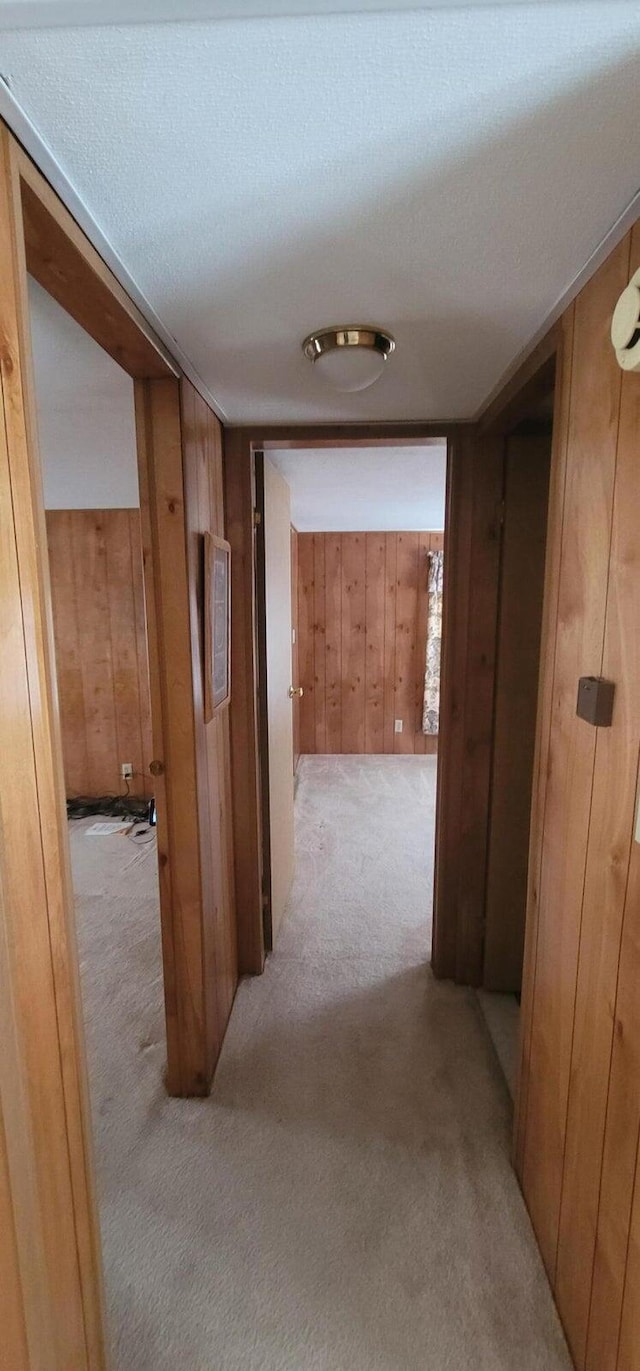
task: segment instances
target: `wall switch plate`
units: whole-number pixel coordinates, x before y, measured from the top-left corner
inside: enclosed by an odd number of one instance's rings
[[[132,763],[121,763],[121,778],[124,780],[129,780],[133,779],[134,771]]]
[[[293,628],[292,629],[292,644],[295,645],[296,643],[296,631],[295,627]]]
[[[400,735],[403,731],[403,723],[402,719],[395,719],[395,733]]]
[[[576,711],[578,716],[595,727],[610,727],[612,723],[615,688],[615,684],[600,677],[591,676],[580,678],[578,692]]]

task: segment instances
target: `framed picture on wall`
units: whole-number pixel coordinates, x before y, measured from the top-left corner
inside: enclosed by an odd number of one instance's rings
[[[209,721],[230,702],[231,684],[230,633],[231,623],[230,544],[218,537],[205,532],[204,539],[204,583],[205,587],[204,604],[205,623],[204,642],[205,668],[205,722]]]

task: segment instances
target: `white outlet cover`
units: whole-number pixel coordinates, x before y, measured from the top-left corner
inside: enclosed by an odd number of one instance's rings
[[[403,731],[403,723],[402,719],[395,719],[395,733],[400,735]]]

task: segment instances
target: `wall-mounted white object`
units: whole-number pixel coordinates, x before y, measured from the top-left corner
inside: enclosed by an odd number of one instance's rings
[[[626,371],[640,371],[640,268],[634,275],[618,300],[611,323],[611,338],[620,367]]]

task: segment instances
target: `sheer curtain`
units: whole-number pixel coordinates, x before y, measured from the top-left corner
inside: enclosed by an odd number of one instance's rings
[[[422,732],[427,736],[437,735],[439,731],[441,651],[443,594],[444,552],[428,552],[428,612],[426,658],[423,716]]]

